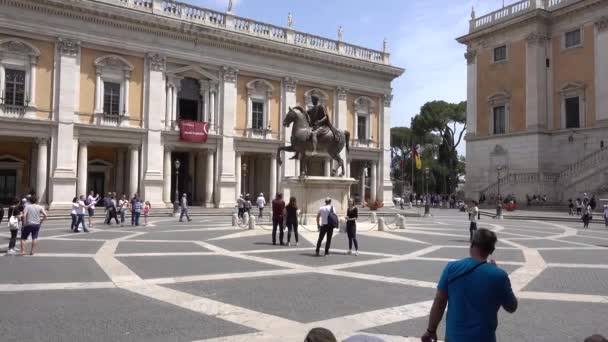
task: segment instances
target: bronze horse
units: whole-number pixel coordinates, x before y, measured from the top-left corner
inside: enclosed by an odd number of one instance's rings
[[[306,152],[312,152],[313,148],[311,137],[312,128],[310,125],[305,112],[301,107],[290,108],[283,121],[283,126],[288,128],[293,122],[292,132],[290,141],[292,145],[279,147],[277,151],[277,160],[280,166],[283,163],[280,155],[281,151],[290,152],[295,152],[300,156],[299,158],[303,165],[303,175],[307,175],[308,167],[307,163],[309,157]],[[326,130],[320,130],[318,137],[318,141],[317,152],[327,152],[331,158],[337,162],[337,166],[331,171],[333,177],[341,167],[340,176],[344,176],[345,172],[344,162],[339,154],[345,147],[347,152],[349,152],[348,142],[351,134],[347,131],[343,131],[334,128]]]

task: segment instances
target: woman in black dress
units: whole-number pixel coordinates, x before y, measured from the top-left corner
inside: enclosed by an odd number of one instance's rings
[[[298,246],[298,242],[299,238],[298,233],[298,209],[296,199],[295,197],[290,197],[289,203],[285,208],[285,215],[286,225],[288,230],[287,241],[287,246],[291,246],[290,242],[292,230],[293,230],[296,242],[294,246]]]
[[[354,242],[355,250],[355,255],[358,255],[358,242],[356,236],[356,221],[358,217],[358,210],[355,206],[352,199],[348,201],[347,219],[346,227],[348,238],[349,244],[349,248],[348,255],[352,254],[352,247]]]

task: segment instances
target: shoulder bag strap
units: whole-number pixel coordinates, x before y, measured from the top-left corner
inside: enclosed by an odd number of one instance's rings
[[[472,273],[479,267],[487,263],[486,261],[479,263],[473,267],[459,275],[452,279],[448,281],[448,285],[452,284],[452,283],[461,278]]]

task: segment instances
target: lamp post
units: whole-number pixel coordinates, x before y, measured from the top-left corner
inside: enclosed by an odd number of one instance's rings
[[[179,208],[179,192],[178,187],[179,181],[178,183],[179,173],[180,162],[177,158],[174,163],[175,169],[175,192],[174,197],[175,195],[174,202],[174,212],[177,213]]]
[[[502,213],[502,200],[500,190],[500,174],[503,168],[501,164],[496,167],[497,175],[497,189],[498,197],[496,207],[496,219],[501,219],[503,218]]]
[[[430,216],[430,208],[429,201],[430,203],[430,198],[428,190],[428,182],[429,184],[428,178],[430,171],[429,167],[425,167],[424,172],[425,188],[426,186],[425,193],[426,191],[425,198],[425,211],[424,216],[426,217]]]

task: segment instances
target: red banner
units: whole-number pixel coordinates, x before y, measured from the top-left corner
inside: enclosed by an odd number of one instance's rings
[[[193,142],[199,142],[205,143],[208,138],[208,123],[206,122],[186,120],[179,120],[180,140],[184,141]]]

